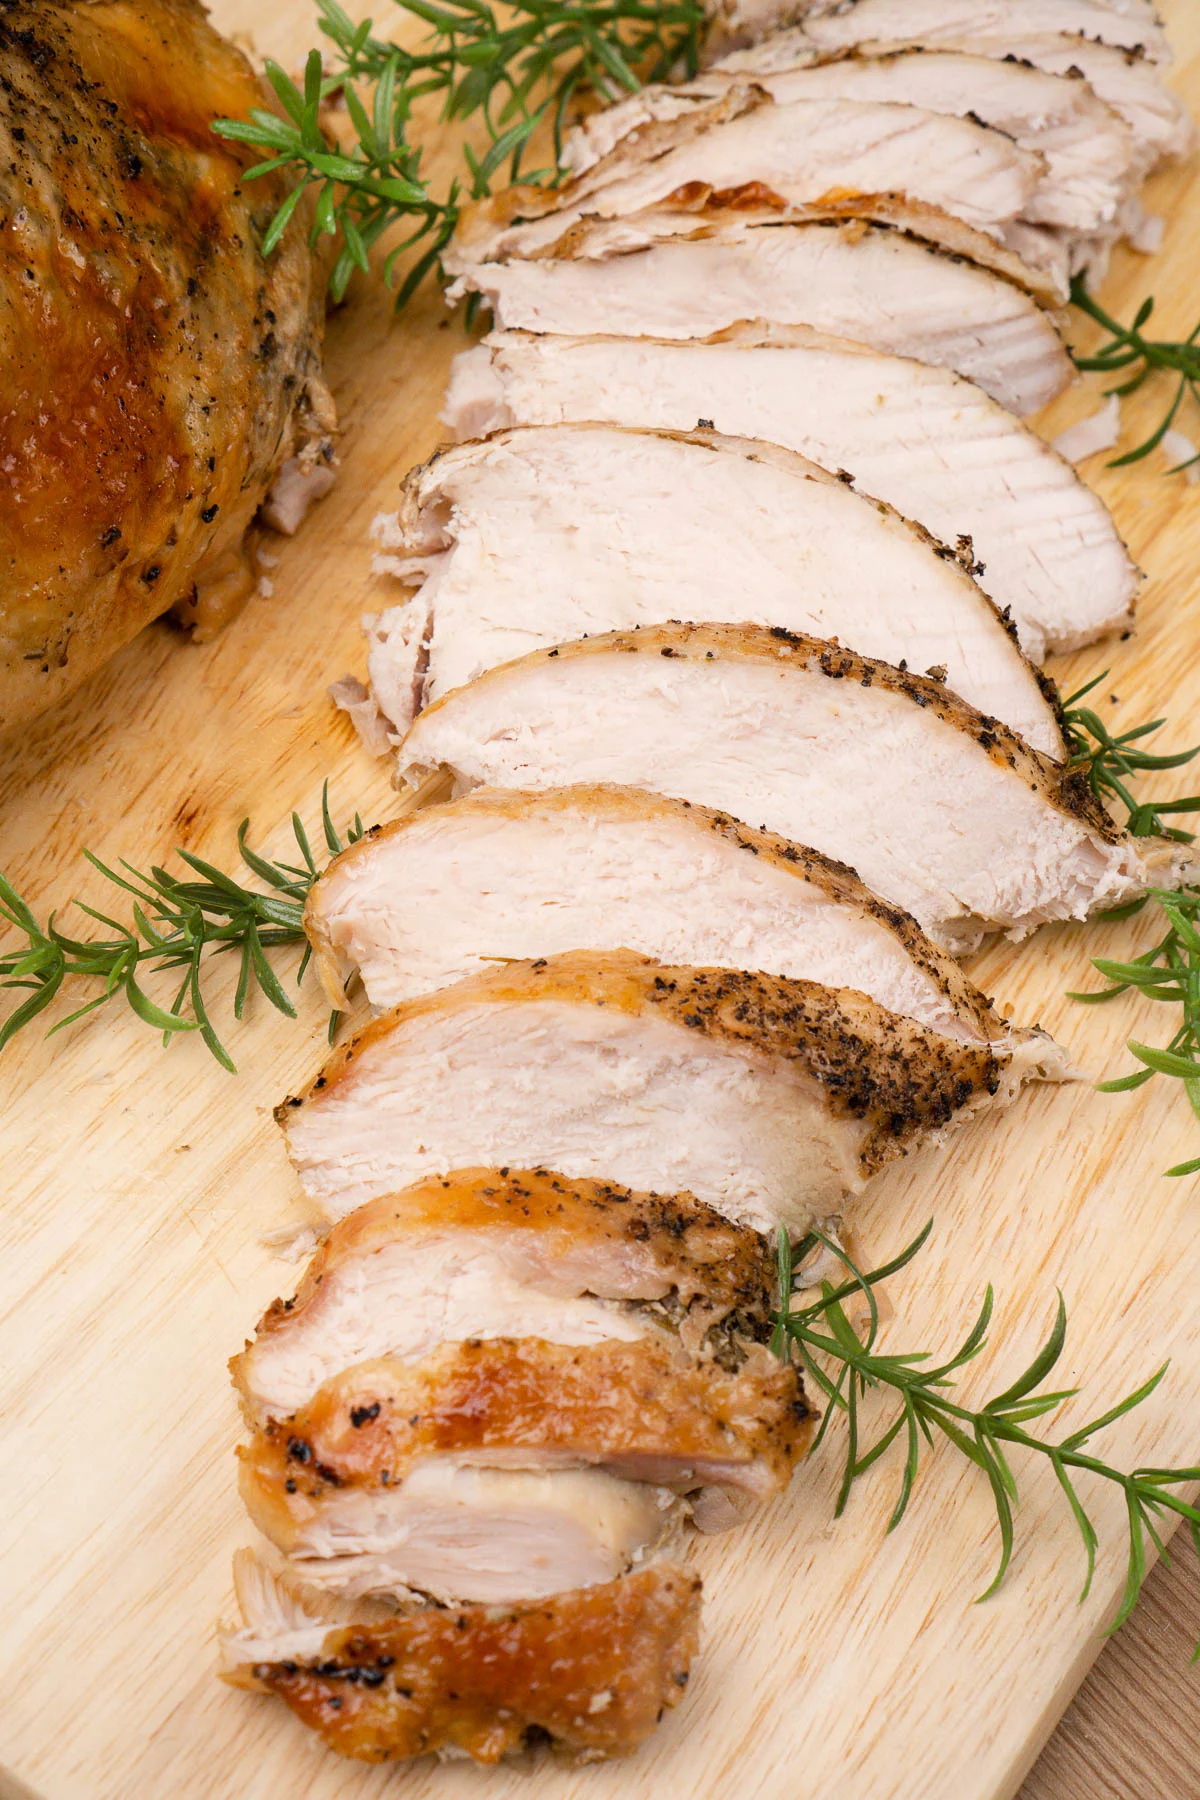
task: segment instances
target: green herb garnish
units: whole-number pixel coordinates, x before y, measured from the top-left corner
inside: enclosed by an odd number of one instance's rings
[[[334,298],[342,298],[354,268],[368,270],[368,253],[382,233],[398,222],[413,221],[413,231],[388,252],[383,279],[393,286],[400,255],[420,243],[424,248],[397,291],[400,308],[438,262],[458,220],[461,188],[479,199],[505,164],[509,181],[521,178],[523,156],[540,125],[549,125],[552,166],[523,174],[528,182],[560,180],[562,147],[570,106],[587,92],[609,102],[676,68],[694,75],[706,16],[698,0],[518,0],[499,10],[483,0],[395,0],[401,12],[425,23],[427,35],[415,51],[375,35],[372,19],[355,25],[336,0],[318,0],[319,26],[330,48],[308,54],[303,92],[276,62],[265,70],[287,117],[256,108],[248,120],[219,120],[212,128],[222,136],[260,147],[270,154],[247,172],[247,180],[281,171],[296,181],[264,236],[264,254],[273,250],[308,186],[317,189],[312,241],[340,233],[341,247],[329,281]],[[409,138],[414,102],[440,95],[442,121],[482,124],[489,142],[481,157],[462,141],[463,170],[437,198],[421,173],[421,152]],[[335,94],[344,98],[352,135],[345,146],[331,148],[321,124],[322,107]]]
[[[25,938],[25,946],[0,956],[0,987],[28,991],[28,996],[0,1026],[0,1049],[49,1006],[63,987],[82,981],[102,984],[101,991],[52,1026],[52,1034],[113,1000],[122,998],[136,1017],[163,1034],[164,1045],[177,1033],[198,1030],[215,1059],[232,1074],[237,1068],[214,1028],[204,994],[203,975],[212,955],[237,952],[241,962],[232,1012],[240,1021],[250,991],[257,988],[278,1011],[295,1018],[295,1008],[268,960],[268,950],[306,944],[295,979],[302,980],[311,955],[303,929],[304,901],[319,872],[302,820],[293,812],[292,825],[302,863],[293,865],[266,859],[247,845],[248,820],[238,830],[238,848],[243,864],[268,887],[259,892],[186,850],[176,852],[197,880],[182,879],[155,865],[143,872],[124,861],[114,870],[85,850],[85,857],[107,880],[132,897],[131,922],[125,923],[78,901],[79,910],[110,929],[112,937],[80,939],[63,931],[54,912],[43,926],[11,884],[0,875],[0,914]],[[327,783],[322,803],[323,835],[331,857],[363,835],[363,826],[357,815],[342,841],[331,822]],[[149,998],[142,985],[142,975],[183,970],[175,996],[166,1007]],[[330,1023],[331,1038],[339,1016],[335,1012]]]
[[[886,1527],[891,1532],[905,1519],[925,1452],[943,1438],[980,1471],[991,1490],[1002,1540],[997,1570],[981,1601],[996,1592],[1012,1563],[1019,1488],[1010,1457],[1015,1449],[1048,1459],[1081,1536],[1086,1568],[1080,1600],[1086,1599],[1094,1579],[1098,1534],[1075,1485],[1081,1474],[1119,1485],[1124,1494],[1128,1525],[1128,1561],[1124,1592],[1109,1631],[1116,1631],[1135,1607],[1145,1579],[1149,1546],[1166,1555],[1157,1522],[1170,1513],[1185,1521],[1200,1556],[1200,1511],[1175,1490],[1200,1482],[1200,1468],[1119,1470],[1088,1449],[1091,1439],[1144,1402],[1165,1378],[1166,1366],[1122,1400],[1065,1437],[1051,1440],[1031,1434],[1025,1427],[1072,1397],[1078,1389],[1043,1390],[1065,1349],[1067,1316],[1061,1293],[1049,1337],[1025,1371],[977,1410],[954,1400],[955,1375],[984,1351],[995,1304],[989,1285],[977,1319],[955,1354],[938,1364],[926,1353],[879,1350],[880,1320],[874,1288],[913,1260],[930,1235],[932,1221],[905,1250],[875,1271],[860,1273],[840,1246],[815,1230],[793,1250],[782,1228],[778,1244],[779,1293],[788,1297],[776,1318],[774,1348],[781,1357],[795,1354],[826,1403],[813,1451],[828,1437],[834,1420],[846,1422],[845,1457],[835,1514],[843,1514],[856,1482],[899,1440],[905,1451],[896,1501]],[[837,1285],[823,1281],[818,1301],[792,1310],[793,1271],[822,1245],[847,1267],[851,1278]],[[868,1393],[888,1392],[897,1402],[895,1417],[868,1443],[859,1408]],[[845,1303],[857,1297],[866,1300],[869,1315],[861,1332],[851,1323]]]
[[[1089,293],[1084,276],[1075,276],[1071,286],[1071,302],[1108,332],[1108,340],[1091,356],[1070,352],[1079,370],[1121,375],[1123,379],[1105,392],[1124,398],[1139,390],[1154,374],[1178,375],[1173,397],[1160,423],[1137,447],[1113,459],[1108,466],[1115,468],[1131,465],[1149,457],[1173,427],[1185,399],[1200,399],[1200,322],[1184,341],[1148,338],[1143,331],[1154,313],[1154,298],[1144,300],[1128,328],[1111,317]],[[1200,462],[1200,452],[1175,465],[1168,473],[1179,473]]]

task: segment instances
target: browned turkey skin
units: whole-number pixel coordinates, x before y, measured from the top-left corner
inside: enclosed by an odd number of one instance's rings
[[[0,0],[0,732],[9,730],[55,702],[155,617],[173,606],[203,633],[216,627],[253,584],[238,554],[247,526],[281,464],[297,451],[327,456],[333,409],[320,377],[323,280],[298,219],[269,261],[259,251],[262,233],[287,189],[277,177],[240,185],[253,153],[217,138],[210,124],[264,103],[264,91],[242,54],[212,30],[197,0]]]

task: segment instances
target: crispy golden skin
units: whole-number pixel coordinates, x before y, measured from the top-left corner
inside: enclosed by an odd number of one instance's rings
[[[0,730],[8,730],[54,703],[152,619],[176,604],[201,625],[251,581],[239,574],[238,554],[247,525],[282,462],[306,440],[325,442],[333,411],[319,376],[324,284],[297,218],[276,255],[264,261],[258,243],[287,186],[276,176],[243,187],[242,171],[258,154],[216,137],[210,123],[264,104],[264,90],[241,53],[212,30],[197,0],[8,0],[0,10]]]
[[[757,1347],[734,1375],[710,1363],[697,1365],[659,1342],[606,1342],[570,1348],[533,1337],[451,1343],[415,1363],[387,1357],[363,1363],[324,1383],[311,1403],[287,1419],[270,1419],[239,1452],[241,1494],[256,1525],[286,1554],[319,1507],[354,1488],[375,1492],[398,1485],[415,1462],[426,1456],[464,1456],[472,1462],[524,1466],[543,1458],[548,1466],[603,1465],[618,1473],[689,1487],[718,1481],[763,1499],[785,1486],[812,1433],[813,1420],[797,1370]]]
[[[453,1748],[487,1764],[524,1747],[529,1732],[544,1734],[575,1760],[592,1761],[629,1753],[650,1735],[664,1710],[682,1700],[698,1639],[701,1587],[699,1578],[680,1566],[661,1561],[614,1582],[504,1609],[474,1605],[421,1609],[390,1621],[330,1631],[320,1661],[307,1666],[285,1661],[244,1665],[225,1671],[232,1684],[276,1694],[333,1749],[364,1761],[379,1762]]]

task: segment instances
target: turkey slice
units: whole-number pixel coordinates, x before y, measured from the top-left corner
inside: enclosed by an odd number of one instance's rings
[[[437,1173],[484,1164],[551,1167],[567,1176],[608,1180],[656,1193],[686,1191],[735,1221],[773,1234],[781,1223],[800,1237],[816,1219],[831,1219],[878,1168],[999,1097],[1006,1100],[1032,1068],[999,1048],[953,1041],[887,1011],[861,993],[759,974],[661,964],[629,952],[580,952],[495,968],[382,1015],[336,1052],[312,1085],[276,1110],[304,1190],[327,1218],[338,1219],[364,1201]]]
[[[313,1259],[294,1298],[274,1303],[231,1368],[251,1424],[258,1426],[309,1404],[323,1383],[356,1364],[382,1357],[417,1358],[462,1339],[533,1336],[564,1346],[670,1335],[698,1356],[726,1350],[715,1326],[765,1340],[769,1337],[775,1275],[773,1254],[759,1235],[729,1222],[690,1196],[638,1194],[609,1183],[571,1180],[544,1170],[516,1171],[491,1168],[460,1171],[369,1202],[336,1224]]]
[[[719,97],[670,120],[647,126],[562,189],[517,187],[475,207],[465,219],[447,266],[455,273],[463,263],[499,256],[527,255],[551,246],[584,217],[621,218],[659,205],[695,205],[710,197],[729,203],[764,201],[780,209],[819,203],[830,194],[899,194],[950,213],[977,229],[1001,237],[1005,226],[1022,216],[1044,172],[1041,158],[1020,149],[1010,138],[974,122],[905,105],[821,99],[775,104],[761,87],[736,81]]]
[[[701,1579],[677,1564],[662,1559],[606,1584],[558,1593],[530,1605],[411,1606],[389,1612],[366,1601],[345,1608],[242,1551],[235,1560],[235,1583],[243,1625],[222,1632],[222,1674],[233,1685],[279,1696],[332,1749],[365,1762],[379,1762],[428,1754],[466,1754],[489,1765],[545,1736],[580,1761],[628,1754],[650,1735],[663,1712],[682,1700],[698,1640]]]
[[[786,62],[775,39],[738,53],[683,88],[647,88],[588,120],[568,143],[564,159],[574,175],[590,167],[634,129],[655,118],[709,102],[735,79],[755,81],[780,105],[813,99],[912,105],[929,112],[969,118],[1003,133],[1040,159],[1044,170],[1022,213],[1024,220],[1090,234],[1116,226],[1121,209],[1141,177],[1138,149],[1129,126],[1082,81],[1058,76],[1023,64],[951,52],[913,50],[890,55],[822,54],[795,40],[795,62]]]
[[[972,5],[969,0],[932,0],[917,11],[907,6],[902,14],[890,4],[885,13],[879,0],[868,9],[864,0],[857,7],[832,18],[822,18],[775,35],[754,46],[751,56],[761,73],[793,67],[802,57],[837,55],[852,51],[856,57],[888,55],[907,49],[926,49],[1022,63],[1052,75],[1081,79],[1132,130],[1139,172],[1145,174],[1158,162],[1188,155],[1195,141],[1195,127],[1182,101],[1165,86],[1163,65],[1144,54],[1101,41],[1093,35],[1094,15],[1073,13],[1074,26],[1060,9],[1050,17],[1038,6],[1021,8],[1019,27],[1005,7],[1002,17],[992,5]]]
[[[820,635],[914,669],[944,666],[950,686],[982,710],[995,714],[1048,754],[1064,754],[1057,704],[972,575],[972,564],[802,457],[774,447],[702,433],[686,437],[583,425],[519,430],[442,453],[408,476],[398,517],[376,522],[402,579],[424,581],[417,599],[368,623],[369,667],[377,700],[397,736],[409,725],[413,711],[501,663],[558,642],[677,617],[774,625]],[[412,607],[427,621],[419,633],[408,629]]]
[[[795,328],[749,326],[701,342],[553,337],[501,331],[455,359],[444,417],[459,440],[518,425],[549,425],[599,419],[626,426],[689,432],[699,422],[724,433],[775,442],[800,453],[922,525],[949,546],[968,538],[983,568],[979,580],[998,606],[1009,608],[1027,653],[1037,661],[1048,646],[1063,651],[1129,625],[1139,576],[1103,503],[1047,444],[973,385],[941,369]]]
[[[753,222],[733,211],[704,222],[686,214],[680,221],[680,235],[605,255],[589,254],[589,240],[605,227],[581,227],[572,255],[484,262],[465,268],[447,295],[452,301],[471,291],[484,296],[498,328],[577,335],[596,333],[671,338],[703,337],[751,317],[841,334],[876,349],[949,368],[977,383],[1000,404],[1021,416],[1039,410],[1067,386],[1075,372],[1052,319],[1013,282],[897,230],[867,224]]]
[[[954,949],[968,949],[989,929],[1024,936],[1041,922],[1084,917],[1185,878],[1195,859],[1181,846],[1121,834],[1092,796],[1082,773],[1068,773],[953,696],[941,684],[814,640],[747,626],[669,626],[581,641],[511,663],[443,699],[418,718],[399,753],[403,774],[447,764],[462,784],[544,789],[597,780],[630,784],[727,811],[850,863],[873,891],[912,913],[930,934]]]
[[[1012,238],[1018,227],[1008,226],[1004,243],[940,209],[919,205],[901,194],[827,195],[821,202],[799,207],[772,205],[764,194],[738,196],[735,204],[718,203],[703,188],[683,203],[649,209],[617,219],[584,218],[568,229],[554,244],[522,260],[597,260],[634,252],[665,240],[703,238],[738,224],[748,228],[769,225],[838,224],[860,233],[867,225],[897,232],[1002,277],[1048,309],[1061,308],[1070,296],[1069,256],[1065,244],[1041,233],[1029,262],[1013,248]],[[447,268],[458,274],[477,270],[487,258],[486,243],[479,246],[479,261],[465,241],[456,252],[447,252]]]
[[[334,1006],[344,1006],[343,981],[357,969],[374,1006],[389,1006],[433,992],[499,961],[536,958],[574,949],[631,949],[667,963],[749,969],[866,993],[882,1006],[953,1039],[1000,1048],[1012,1030],[948,955],[927,939],[909,916],[880,901],[841,863],[705,808],[630,787],[584,786],[539,792],[482,788],[393,822],[337,857],[311,891],[305,923]]]

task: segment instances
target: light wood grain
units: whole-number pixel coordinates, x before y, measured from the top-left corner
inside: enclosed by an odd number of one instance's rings
[[[155,1036],[116,1013],[46,1042],[22,1041],[4,1061],[0,1404],[8,1466],[0,1539],[0,1760],[13,1784],[48,1800],[362,1799],[382,1795],[588,1800],[642,1794],[830,1800],[1008,1800],[1096,1655],[1124,1575],[1120,1496],[1089,1490],[1104,1543],[1092,1598],[1079,1608],[1080,1551],[1048,1470],[1022,1466],[1021,1548],[1004,1591],[976,1607],[998,1546],[988,1497],[952,1455],[932,1458],[903,1529],[885,1537],[894,1471],[882,1467],[833,1526],[834,1457],[806,1469],[788,1499],[742,1534],[702,1545],[707,1639],[690,1698],[633,1764],[578,1773],[360,1768],[328,1755],[282,1710],[214,1681],[213,1622],[230,1605],[229,1556],[249,1535],[232,1486],[237,1417],[223,1367],[267,1301],[296,1277],[263,1247],[262,1234],[289,1219],[295,1191],[269,1109],[316,1061],[324,1022],[312,991],[293,1025],[258,1007],[229,1040],[243,1072],[231,1080],[190,1040],[162,1052]],[[464,340],[430,293],[395,327],[380,294],[364,291],[330,323],[330,367],[346,429],[340,483],[271,572],[275,584],[219,642],[198,650],[155,627],[0,760],[3,866],[39,905],[98,890],[82,873],[80,847],[146,862],[182,843],[224,860],[247,812],[270,848],[282,848],[293,805],[312,818],[327,774],[339,808],[387,816],[389,785],[324,699],[325,683],[362,663],[357,617],[390,597],[371,570],[366,528],[412,462],[431,449],[449,360]],[[1200,1321],[1195,1304],[1200,1187],[1158,1173],[1196,1150],[1197,1132],[1178,1091],[1158,1081],[1131,1097],[1104,1098],[1085,1084],[1033,1093],[952,1146],[888,1173],[859,1212],[857,1240],[880,1257],[936,1217],[922,1269],[896,1288],[891,1343],[940,1349],[960,1336],[989,1277],[998,1287],[999,1323],[969,1393],[1003,1380],[1033,1351],[1061,1285],[1072,1313],[1065,1377],[1089,1388],[1067,1417],[1127,1389],[1169,1355],[1170,1380],[1105,1446],[1122,1461],[1200,1461]],[[1151,576],[1134,640],[1093,650],[1054,670],[1066,684],[1111,664],[1122,717],[1170,712],[1176,741],[1200,737],[1200,490],[1159,478],[1161,463],[1119,476],[1089,468]],[[1025,948],[992,948],[977,967],[1011,1012],[1055,1030],[1093,1077],[1123,1070],[1126,1034],[1154,1037],[1162,1023],[1146,1005],[1081,1010],[1064,996],[1089,980],[1088,956],[1130,948],[1147,934],[1140,923],[1045,932]],[[1191,168],[1158,178],[1149,201],[1172,215],[1165,253],[1153,264],[1121,255],[1104,293],[1125,313],[1153,281],[1165,330],[1192,328],[1200,237],[1200,187]],[[312,35],[304,0],[220,0],[218,23],[252,26],[258,46],[294,64]],[[1168,11],[1184,89],[1200,102],[1200,12],[1179,0]],[[1054,428],[1095,403],[1079,391],[1058,405]],[[1065,1795],[1052,1771],[1028,1796]]]

